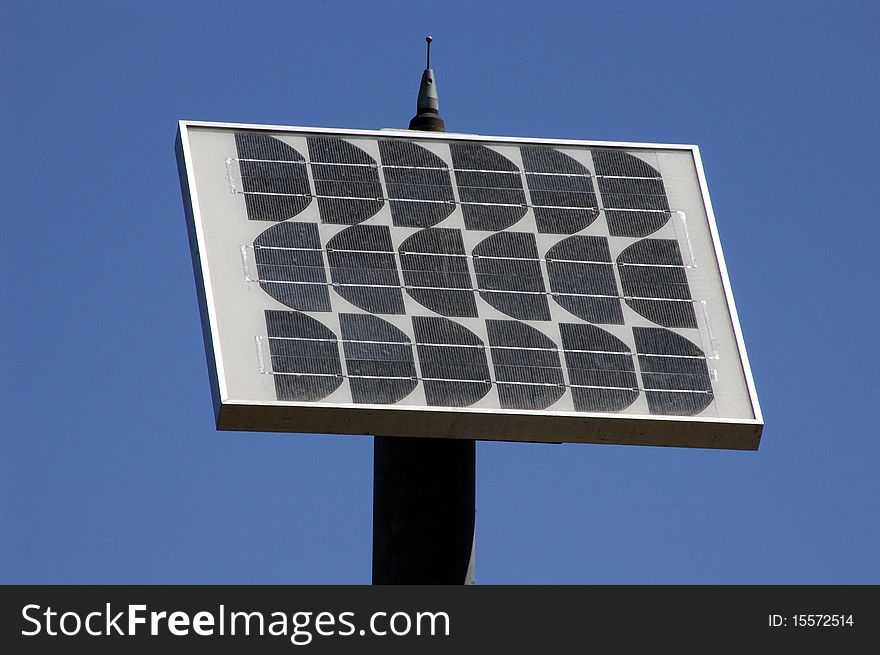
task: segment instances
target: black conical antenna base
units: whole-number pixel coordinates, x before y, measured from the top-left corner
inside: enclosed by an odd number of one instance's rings
[[[409,124],[409,130],[415,130],[428,131],[445,132],[445,121],[436,113],[425,112],[418,114],[412,118]]]
[[[417,104],[417,113],[411,120],[409,126],[410,130],[445,132],[445,123],[439,114],[439,102],[437,93],[435,76],[430,64],[430,48],[432,37],[426,37],[427,51],[426,68],[422,75]]]

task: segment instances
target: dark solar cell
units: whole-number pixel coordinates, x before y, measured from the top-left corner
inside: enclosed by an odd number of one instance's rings
[[[576,235],[561,240],[548,251],[545,257],[553,298],[561,306],[576,316],[592,323],[624,324],[608,241],[605,237]]]
[[[412,321],[417,344],[419,362],[426,398],[429,405],[459,407],[471,405],[487,394],[492,387],[484,343],[478,336],[463,326],[448,319],[437,317],[413,316]]]
[[[480,296],[495,308],[514,318],[526,320],[550,320],[550,312],[534,233],[500,232],[484,239],[473,250],[473,260]]]
[[[294,217],[305,209],[311,201],[311,192],[304,158],[297,150],[277,139],[266,135],[247,132],[234,134],[238,156],[242,190],[245,195],[245,202],[248,220],[281,221]]]
[[[696,328],[697,324],[686,273],[677,241],[665,239],[644,239],[636,242],[621,252],[617,259],[618,270],[622,285],[627,304],[638,313],[659,325],[667,327]]]
[[[630,350],[626,343],[604,330],[592,325],[582,324],[560,324],[565,359],[576,412],[618,412],[631,405],[639,396],[638,383]]]
[[[512,409],[545,409],[560,399],[566,391],[557,346],[552,340],[536,329],[519,321],[487,320],[487,327],[500,403],[501,408]]]
[[[610,235],[640,237],[653,233],[665,224],[670,219],[669,205],[660,172],[641,159],[620,150],[596,149],[592,154]]]
[[[327,242],[326,250],[334,289],[339,295],[358,307],[372,313],[389,314],[405,314],[403,298],[389,227],[381,225],[354,225],[339,232]]]
[[[478,315],[468,261],[460,230],[441,228],[431,228],[416,232],[404,241],[399,249],[402,272],[407,293],[422,305],[444,316],[461,316],[474,317]]]
[[[327,137],[308,137],[308,144],[316,193],[322,222],[334,224],[356,224],[368,219],[381,209],[384,203],[382,187],[379,179],[376,161],[366,152],[343,139]]]
[[[405,227],[428,227],[439,223],[456,209],[450,174],[446,162],[430,151],[409,141],[395,140],[380,140],[379,145],[390,208],[394,225]]]
[[[527,208],[519,170],[514,163],[494,150],[478,144],[452,143],[450,147],[465,226],[472,230],[496,231],[510,227],[525,215]]]
[[[357,403],[391,404],[403,399],[417,387],[417,376],[413,356],[412,345],[409,337],[395,326],[378,317],[364,314],[339,314],[347,371],[353,401]]]
[[[265,316],[273,375],[278,399],[289,401],[318,401],[329,395],[341,385],[343,380],[336,334],[317,320],[299,312],[267,310]]]
[[[311,223],[283,222],[267,228],[254,241],[254,256],[261,288],[278,301],[291,308],[304,311],[331,311],[330,301],[317,224]]]
[[[524,146],[521,150],[531,201],[539,233],[572,234],[590,225],[599,216],[598,204],[589,170],[573,158],[552,148],[532,146]]]
[[[657,328],[634,327],[633,332],[637,349],[643,384],[651,413],[669,415],[696,415],[710,405],[714,397],[710,378],[703,351],[691,341],[667,329]]]

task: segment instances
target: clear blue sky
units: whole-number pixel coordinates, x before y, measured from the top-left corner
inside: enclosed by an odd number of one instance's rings
[[[405,127],[414,111],[426,33],[432,33],[442,114],[450,131],[538,137],[700,144],[737,304],[767,425],[758,453],[633,447],[478,444],[477,581],[486,583],[880,583],[880,387],[878,383],[880,123],[880,2],[865,0],[830,2],[387,2],[15,2],[0,9],[2,243],[0,296],[0,583],[368,583],[370,579],[372,442],[371,438],[215,432],[173,146],[177,119],[364,128]]]

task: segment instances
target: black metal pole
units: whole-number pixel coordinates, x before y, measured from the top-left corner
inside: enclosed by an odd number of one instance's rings
[[[475,511],[475,442],[471,440],[420,438],[374,437],[373,552],[373,584],[469,584],[473,582],[473,558]]]
[[[472,584],[474,579],[475,477],[475,440],[389,437],[375,436],[374,441],[372,584]],[[427,37],[428,49],[427,67],[422,76],[416,116],[410,122],[410,130],[445,132],[445,122],[440,118],[434,73],[430,66],[430,49],[431,37]]]

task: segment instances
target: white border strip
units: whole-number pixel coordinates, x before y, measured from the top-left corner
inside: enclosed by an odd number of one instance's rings
[[[496,135],[483,135],[449,132],[431,132],[400,129],[388,129],[374,130],[273,125],[181,120],[179,124],[183,128],[195,127],[200,128],[239,129],[298,133],[346,135],[378,137],[387,136],[405,137],[410,139],[448,141],[452,140],[475,141],[494,143],[522,143],[566,146],[621,147],[630,148],[696,150],[697,146],[688,144],[668,144],[583,140],[512,137]]]
[[[695,145],[692,148],[693,157],[705,209],[707,214],[710,233],[731,322],[756,423],[763,425],[763,418],[759,403],[751,369],[734,300],[724,256],[722,251],[715,217],[711,202],[699,147]]]
[[[196,236],[200,265],[202,276],[211,337],[214,363],[216,369],[217,383],[221,404],[228,400],[228,391],[221,353],[217,318],[213,292],[213,288],[206,249],[206,244],[194,169],[188,131],[189,125],[187,121],[179,121],[178,126],[186,172],[187,182],[192,210],[193,226]]]
[[[442,413],[447,412],[482,414],[499,414],[515,416],[548,416],[577,419],[622,420],[640,420],[651,422],[697,423],[743,425],[762,425],[761,420],[713,417],[610,413],[513,409],[493,408],[457,407],[421,405],[384,405],[363,403],[319,402],[310,403],[306,402],[273,400],[269,401],[230,399],[229,404],[239,406],[257,406],[276,407],[283,406],[307,409],[319,409],[331,411],[335,408],[347,409],[434,412]]]

